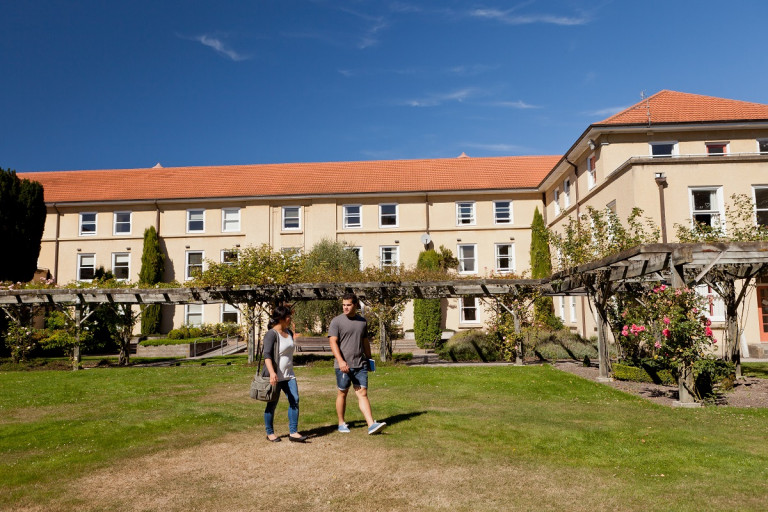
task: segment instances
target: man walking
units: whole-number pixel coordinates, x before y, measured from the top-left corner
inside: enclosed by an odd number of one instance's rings
[[[376,422],[373,418],[371,406],[367,395],[368,379],[368,361],[371,357],[371,352],[366,320],[357,313],[359,302],[355,294],[347,293],[342,298],[342,305],[343,313],[332,319],[329,329],[330,346],[335,358],[334,366],[336,374],[338,392],[336,400],[336,409],[339,423],[338,432],[349,433],[349,428],[344,419],[349,388],[353,386],[358,399],[358,405],[368,425],[368,434],[373,434],[380,431],[386,424],[385,422]]]

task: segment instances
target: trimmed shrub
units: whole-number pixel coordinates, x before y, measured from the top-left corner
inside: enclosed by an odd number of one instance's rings
[[[672,385],[677,385],[677,380],[672,371],[668,369],[662,369],[658,367],[647,365],[641,367],[620,363],[613,363],[613,377],[618,380],[642,382],[657,384]]]
[[[555,331],[539,331],[536,336],[528,339],[527,345],[524,350],[525,355],[535,354],[541,360],[554,360],[569,359],[582,361],[586,358],[590,360],[598,358],[597,340],[586,340],[577,334],[565,329]]]
[[[498,360],[499,356],[495,334],[488,334],[478,330],[469,330],[460,332],[451,337],[444,345],[438,348],[436,352],[441,359],[456,361],[481,361],[485,362]]]
[[[440,299],[415,299],[413,304],[414,310],[414,335],[416,343],[419,348],[433,347],[439,343],[442,334],[441,325],[442,313]],[[440,266],[440,258],[437,252],[432,249],[420,252],[418,259],[417,266],[418,269],[438,270]]]

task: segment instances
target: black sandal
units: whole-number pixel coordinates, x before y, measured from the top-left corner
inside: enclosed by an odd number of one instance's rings
[[[288,438],[290,441],[295,442],[304,443],[307,441],[307,437],[302,435],[301,435],[298,437],[296,437],[289,435]]]
[[[281,438],[279,437],[274,438],[276,439],[270,439],[269,435],[266,436],[266,437],[268,441],[273,442],[281,442]]]

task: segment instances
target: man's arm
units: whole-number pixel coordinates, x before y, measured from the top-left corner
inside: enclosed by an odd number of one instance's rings
[[[370,343],[370,339],[369,337],[365,337],[364,339],[363,337],[363,349],[367,360],[372,358],[371,353]]]
[[[349,367],[343,357],[338,344],[338,336],[329,336],[329,341],[332,352],[339,365],[339,369],[346,374],[349,370]]]

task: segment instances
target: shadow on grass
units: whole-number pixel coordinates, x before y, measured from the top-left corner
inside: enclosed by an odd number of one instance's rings
[[[338,425],[334,424],[335,425],[330,425],[318,427],[304,431],[302,433],[311,439],[336,433],[338,429]],[[392,426],[399,423],[410,420],[423,414],[426,414],[427,411],[418,411],[416,412],[400,414],[381,419],[388,426]],[[347,424],[351,430],[367,428],[367,423],[363,420],[356,420],[354,421],[347,422]]]

